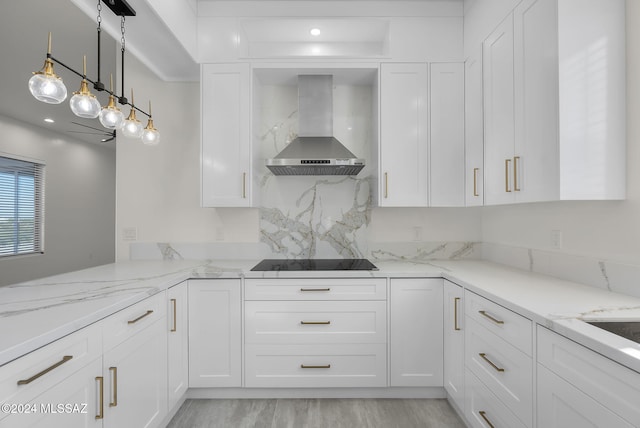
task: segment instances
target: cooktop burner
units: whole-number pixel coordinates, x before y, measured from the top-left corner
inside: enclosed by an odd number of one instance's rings
[[[376,266],[366,259],[264,259],[250,270],[255,271],[325,271],[348,270],[377,270]]]

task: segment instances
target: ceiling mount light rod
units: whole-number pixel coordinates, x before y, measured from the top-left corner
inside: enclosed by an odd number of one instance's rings
[[[159,132],[154,128],[149,102],[149,114],[136,106],[133,101],[133,89],[131,102],[125,97],[125,54],[126,50],[125,31],[125,16],[135,16],[136,12],[131,7],[126,0],[105,0],[105,4],[115,14],[121,18],[121,95],[119,96],[113,91],[113,81],[107,91],[100,78],[101,64],[101,22],[102,0],[97,0],[97,80],[92,80],[86,77],[86,57],[83,61],[83,72],[81,73],[70,67],[54,57],[51,52],[51,33],[49,33],[47,53],[45,63],[42,70],[34,73],[29,82],[29,88],[33,96],[40,101],[55,104],[63,102],[67,96],[67,90],[61,78],[56,75],[53,69],[54,63],[58,64],[83,79],[79,91],[74,93],[71,102],[71,110],[79,117],[90,118],[98,116],[96,113],[95,98],[88,89],[87,84],[91,83],[96,91],[109,93],[109,103],[100,112],[99,117],[101,122],[108,130],[121,130],[123,125],[129,125],[131,132],[124,132],[125,136],[132,137],[140,133],[139,129],[142,125],[135,118],[135,109],[149,118],[149,123],[142,133],[142,139],[145,144],[157,144],[159,140]],[[121,105],[127,105],[131,107],[130,117],[125,120],[120,111],[115,105],[116,98]]]

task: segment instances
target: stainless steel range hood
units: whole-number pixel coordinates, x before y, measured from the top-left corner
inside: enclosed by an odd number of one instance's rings
[[[358,158],[333,136],[333,79],[331,75],[299,75],[298,79],[299,123],[299,136],[294,140],[274,158],[266,160],[266,166],[276,175],[357,175],[365,165],[365,160]]]

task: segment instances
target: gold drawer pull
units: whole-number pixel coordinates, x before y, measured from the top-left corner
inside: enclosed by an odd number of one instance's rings
[[[495,370],[499,372],[503,372],[506,370],[503,368],[499,367],[492,362],[486,355],[485,353],[479,353],[479,356],[495,369]]]
[[[458,324],[458,306],[460,299],[461,298],[457,297],[455,298],[454,299],[454,330],[458,331],[461,330]]]
[[[500,325],[504,324],[504,321],[497,319],[490,315],[485,311],[483,310],[478,311],[480,314],[489,319],[495,323]]]
[[[104,417],[104,377],[100,376],[95,378],[95,379],[99,384],[99,412],[95,417],[96,420],[103,419]]]
[[[384,179],[385,183],[384,188],[384,198],[388,198],[388,174],[386,171],[384,174]]]
[[[493,424],[490,421],[486,415],[486,412],[484,411],[479,411],[479,415],[482,417],[489,427],[490,428],[495,428]]]
[[[511,159],[505,159],[505,192],[511,192],[511,190],[509,186],[509,165],[511,161]]]
[[[478,176],[479,168],[474,168],[473,171],[473,196],[475,196],[475,197],[479,196],[478,189],[478,185],[477,187],[478,181]]]
[[[113,399],[109,404],[110,407],[116,407],[118,403],[117,400],[117,393],[118,389],[117,382],[117,367],[110,367],[109,369],[112,373],[113,385]]]
[[[242,198],[246,198],[246,179],[247,173],[243,171],[242,191]]]
[[[302,364],[299,366],[303,369],[328,369],[332,366],[330,364],[324,365],[306,365]]]
[[[331,321],[301,321],[300,324],[305,325],[327,325],[331,324]]]
[[[128,324],[133,324],[141,320],[154,312],[153,310],[148,310],[146,313],[133,320],[128,321]]]
[[[173,309],[173,325],[171,330],[169,331],[173,332],[176,332],[177,330],[177,300],[175,299],[170,299]]]
[[[35,380],[39,378],[53,370],[72,359],[72,356],[63,356],[62,360],[45,369],[38,373],[27,379],[22,380],[18,380],[17,385],[25,385],[29,384]]]
[[[514,184],[514,191],[518,192],[522,190],[518,187],[518,174],[517,167],[520,160],[520,156],[515,156],[513,162],[513,168],[514,174],[513,178]]]
[[[303,292],[322,292],[327,291],[327,292],[331,290],[330,288],[301,288],[300,291]]]

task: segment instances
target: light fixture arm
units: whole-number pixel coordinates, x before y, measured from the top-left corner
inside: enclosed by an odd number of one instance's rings
[[[102,22],[101,13],[102,8],[101,1],[102,0],[98,0],[97,7],[98,14],[97,17],[97,80],[94,82],[92,82],[95,90],[101,92],[105,90],[105,87],[100,78],[101,74],[101,20]]]

